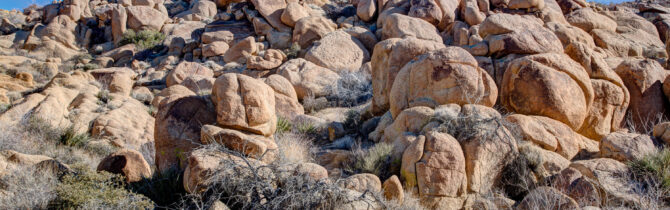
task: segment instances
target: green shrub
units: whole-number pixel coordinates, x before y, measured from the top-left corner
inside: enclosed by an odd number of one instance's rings
[[[106,172],[96,172],[83,167],[77,173],[69,174],[64,176],[56,188],[57,197],[52,203],[52,208],[63,209],[79,209],[83,208],[112,209],[152,209],[154,206],[153,202],[144,196],[133,193],[125,189],[125,183],[123,177]]]
[[[366,150],[360,149],[354,152],[354,157],[353,168],[348,169],[354,173],[371,173],[377,175],[380,179],[384,180],[390,177],[394,174],[400,174],[398,173],[394,173],[395,171],[399,171],[399,167],[401,163],[401,160],[392,160],[393,145],[386,143],[381,143],[375,144],[375,145]]]
[[[109,91],[105,90],[102,90],[101,92],[100,90],[96,96],[99,100],[99,105],[106,104],[112,100],[113,100],[113,96],[110,95]]]
[[[0,104],[0,114],[4,113],[5,112],[10,109],[11,109],[12,105],[10,104]]]
[[[284,52],[286,55],[288,60],[296,58],[298,58],[301,50],[301,46],[296,42],[294,42],[290,47],[284,50]]]
[[[629,167],[630,167],[633,178],[643,183],[648,182],[653,182],[654,184],[658,184],[666,190],[670,190],[670,149],[667,148],[641,159],[635,160],[628,163]]]
[[[291,131],[292,127],[292,125],[287,119],[280,117],[278,117],[277,122],[277,129],[276,133],[283,133]]]
[[[317,129],[313,124],[309,123],[302,123],[297,126],[297,131],[302,134],[315,134],[317,133]]]
[[[89,134],[78,134],[75,130],[73,126],[72,126],[65,130],[60,139],[60,143],[67,146],[78,147],[82,147],[86,145],[89,141],[90,139],[88,135]]]
[[[136,32],[132,30],[128,30],[123,34],[123,38],[120,42],[120,45],[133,44],[138,48],[142,50],[146,49],[150,49],[162,43],[166,36],[163,34],[157,31],[146,30],[144,31]]]

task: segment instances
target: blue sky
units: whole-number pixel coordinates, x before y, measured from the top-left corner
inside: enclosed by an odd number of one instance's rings
[[[15,9],[22,9],[34,3],[39,4],[37,5],[42,5],[50,3],[53,0],[0,0],[0,9],[4,9],[8,10]]]

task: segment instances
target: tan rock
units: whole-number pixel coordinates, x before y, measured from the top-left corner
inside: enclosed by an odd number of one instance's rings
[[[339,186],[344,188],[349,189],[360,192],[370,191],[375,192],[381,192],[382,188],[382,184],[380,180],[376,175],[367,173],[363,173],[361,174],[357,174],[349,177],[343,180],[338,183]]]
[[[492,78],[482,69],[478,67],[478,63],[468,52],[461,48],[457,47],[448,47],[448,48],[432,51],[419,57],[413,62],[406,65],[397,75],[390,93],[390,109],[393,116],[397,116],[403,109],[415,106],[424,106],[435,107],[444,104],[454,103],[459,105],[466,104],[481,104],[487,106],[493,106],[497,98],[498,91]]]
[[[425,146],[423,157],[416,164],[416,177],[420,196],[434,196],[459,197],[465,194],[467,186],[466,164],[464,155],[460,145],[456,139],[447,134],[435,132],[430,132],[426,134]]]
[[[327,34],[306,52],[305,59],[315,64],[332,70],[336,72],[351,72],[358,71],[362,65],[370,59],[370,55],[361,42],[347,33],[342,31],[336,31]]]
[[[497,13],[486,18],[481,24],[479,28],[479,35],[487,41],[489,46],[489,53],[498,55],[517,54],[532,54],[552,52],[563,52],[561,43],[557,36],[546,28],[542,27],[541,21],[533,17],[514,15],[502,13]]]
[[[273,89],[262,81],[251,77],[239,74],[228,73],[221,76],[216,80],[212,93],[212,102],[216,105],[217,121],[221,126],[231,128],[243,130],[262,135],[267,136],[273,135],[276,129],[275,100]]]
[[[399,179],[396,175],[393,175],[383,183],[382,190],[383,188],[384,197],[388,200],[392,200],[401,203],[404,201],[404,193],[402,185]]]
[[[184,189],[188,192],[194,194],[203,193],[207,188],[213,184],[210,178],[217,173],[234,173],[231,171],[236,170],[241,173],[248,173],[247,163],[254,167],[258,167],[261,163],[252,159],[246,159],[246,161],[239,157],[221,152],[216,150],[199,149],[192,152],[187,158],[187,167],[185,167],[183,182]],[[232,170],[227,172],[223,170]]]
[[[273,27],[279,31],[286,32],[290,31],[290,27],[284,25],[281,21],[281,17],[284,10],[287,6],[286,0],[250,0],[258,11]]]
[[[586,138],[575,132],[568,126],[563,123],[547,117],[541,116],[529,116],[518,114],[514,114],[506,117],[507,120],[513,125],[513,129],[519,132],[525,141],[528,141],[541,147],[546,150],[557,153],[570,161],[580,150],[581,141],[582,143]]]
[[[661,140],[666,144],[670,144],[670,131],[670,122],[662,122],[664,123],[660,123],[654,126],[653,131],[653,136],[657,139]]]
[[[101,161],[97,167],[97,171],[106,171],[111,173],[120,174],[126,177],[126,182],[135,182],[140,181],[144,178],[151,178],[152,174],[151,167],[147,162],[142,156],[142,154],[134,150],[122,149],[111,154],[106,157]]]
[[[543,149],[539,147],[529,143],[522,143],[519,147],[519,153],[525,155],[531,163],[537,167],[533,171],[535,176],[540,180],[547,180],[553,176],[560,173],[565,169],[568,168],[571,162],[569,160],[557,153]]]
[[[617,24],[615,21],[604,15],[602,15],[590,8],[583,8],[574,11],[566,15],[566,20],[572,25],[580,28],[587,32],[591,32],[594,29],[602,29],[614,32],[617,28]]]
[[[323,180],[328,178],[328,171],[323,167],[317,164],[313,163],[299,163],[296,167],[293,175],[306,175],[310,177],[315,180]]]
[[[632,161],[637,160],[649,155],[654,154],[657,150],[650,136],[642,134],[627,133],[621,132],[615,132],[606,136],[601,140],[600,147],[600,156],[604,158],[611,158],[623,162]]]
[[[660,116],[666,116],[670,113],[666,110],[669,101],[664,99],[662,84],[668,74],[657,61],[650,59],[639,59],[631,58],[625,60],[614,69],[616,73],[620,76],[624,83],[630,93],[630,104],[628,112],[632,117],[632,121],[636,130],[644,130],[644,128],[653,126],[653,122]]]
[[[287,26],[294,27],[299,20],[305,17],[309,17],[309,14],[304,7],[297,2],[288,2],[287,6],[282,14],[281,18],[281,22],[287,25]]]
[[[155,133],[156,163],[158,171],[164,171],[174,167],[185,168],[187,164],[187,159],[191,151],[199,146],[201,127],[203,125],[216,123],[216,115],[215,108],[210,106],[211,102],[206,98],[194,96],[178,96],[171,99],[163,101],[158,108],[155,123]]]
[[[326,68],[317,65],[311,62],[301,58],[293,59],[286,62],[276,70],[278,74],[289,80],[295,89],[298,99],[303,99],[308,96],[321,97],[329,94],[329,88],[334,85],[341,78],[338,74]]]
[[[641,205],[640,201],[641,198],[637,192],[635,186],[629,182],[625,181],[628,177],[626,176],[629,172],[627,165],[613,159],[605,158],[600,158],[596,159],[575,161],[569,166],[578,170],[583,176],[592,180],[600,192],[606,196],[602,202],[611,202],[620,203],[626,205]]]
[[[290,81],[283,77],[279,75],[271,75],[263,80],[268,85],[274,90],[275,94],[275,98],[276,104],[275,106],[277,115],[286,119],[293,119],[294,116],[304,114],[304,109],[298,100],[297,94]]]
[[[281,51],[273,49],[270,49],[265,52],[263,57],[259,56],[252,56],[248,58],[247,63],[247,68],[257,70],[269,70],[274,69],[280,66],[286,59],[286,55]]]
[[[198,63],[185,61],[181,63],[167,75],[166,80],[166,84],[168,87],[179,84],[187,77],[191,76],[196,75],[207,77],[213,77],[213,71],[210,69]]]
[[[479,7],[478,1],[474,0],[463,0],[462,2],[463,6],[460,7],[462,11],[460,11],[465,22],[469,24],[470,25],[477,25],[481,23],[485,20],[486,16],[486,14],[482,12],[480,8]]]
[[[92,121],[91,131],[91,135],[97,138],[107,140],[118,147],[136,150],[143,154],[145,160],[150,163],[154,163],[154,151],[152,147],[154,143],[154,128],[155,124],[154,119],[148,112],[144,105],[141,102],[129,97],[121,99],[114,99],[107,104],[117,104],[118,108],[109,111]]]
[[[216,3],[215,3],[211,1],[196,1],[192,6],[190,10],[192,14],[207,18],[213,18],[217,13],[217,8]]]
[[[277,146],[273,139],[263,136],[240,132],[236,130],[226,129],[211,125],[203,125],[201,132],[201,142],[204,144],[210,144],[215,142],[232,150],[256,159],[261,159],[268,150],[276,150]]]
[[[372,99],[372,112],[376,114],[381,114],[385,112],[389,109],[389,95],[396,76],[406,64],[417,56],[431,51],[446,47],[441,43],[417,39],[413,37],[409,37],[405,39],[392,38],[382,41],[375,45],[371,61],[373,98]]]
[[[578,129],[583,123],[593,102],[594,94],[588,75],[583,67],[566,56],[561,54],[538,54],[517,59],[512,62],[505,72],[501,90],[501,103],[511,111],[523,114],[546,116],[564,123],[574,129]]]
[[[224,61],[228,63],[229,62],[245,63],[249,56],[255,55],[258,51],[258,46],[255,41],[254,37],[250,36],[242,40],[236,44],[226,51],[224,55]]]
[[[595,44],[593,39],[590,34],[586,32],[580,28],[570,25],[563,24],[552,22],[546,24],[548,29],[552,31],[560,40],[564,47],[566,47],[570,44],[578,42],[584,44],[590,48],[594,48]]]
[[[641,56],[651,58],[668,58],[664,43],[656,36],[650,34],[642,30],[629,27],[620,27],[620,30],[616,32],[602,29],[595,29],[590,32],[593,37],[596,45],[601,48],[610,56],[623,57],[639,57]]]
[[[543,9],[545,6],[545,1],[543,0],[510,0],[508,6],[509,9]]]
[[[377,9],[376,3],[375,0],[358,0],[358,3],[356,7],[357,9],[357,14],[360,19],[366,22],[372,20],[373,16],[374,16]]]
[[[416,0],[414,1],[410,1],[411,6],[409,11],[408,16],[418,18],[426,21],[434,25],[436,25],[441,22],[444,16],[442,9],[437,1],[433,0]]]
[[[430,23],[420,19],[411,17],[405,15],[399,14],[392,14],[387,16],[385,21],[383,22],[382,31],[382,38],[383,40],[391,38],[401,38],[414,37],[418,39],[433,41],[440,43],[443,41],[436,28]]]
[[[128,16],[127,23],[128,28],[138,31],[148,30],[159,31],[161,30],[164,24],[169,17],[159,11],[147,6],[130,6],[126,8]]]
[[[389,126],[384,129],[382,141],[390,143],[403,135],[408,132],[417,134],[421,132],[423,128],[430,120],[434,113],[434,110],[428,107],[422,106],[416,106],[418,107],[413,107],[403,110]],[[404,151],[404,147],[408,145],[403,145],[399,151]],[[396,146],[402,146],[400,145],[393,145]]]
[[[205,44],[202,49],[203,56],[208,57],[219,56],[223,56],[228,51],[229,47],[229,46],[226,42],[222,41],[217,41],[209,44]]]
[[[194,96],[197,94],[185,86],[179,85],[173,85],[163,90],[155,96],[151,103],[151,105],[155,107],[159,107],[163,104],[169,103],[179,98],[185,97],[188,96]]]
[[[337,26],[333,21],[325,17],[321,16],[310,16],[299,19],[296,23],[294,31],[292,41],[297,43],[304,49],[308,48],[314,41],[318,41],[327,34],[336,30]]]

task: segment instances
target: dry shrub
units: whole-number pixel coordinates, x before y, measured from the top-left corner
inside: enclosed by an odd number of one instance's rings
[[[305,135],[299,133],[292,132],[286,133],[276,134],[275,140],[279,148],[279,161],[285,163],[299,163],[314,162],[314,154],[316,149],[312,143],[311,139]]]
[[[45,172],[31,167],[16,167],[0,177],[0,209],[47,209],[49,202],[56,197],[55,189],[58,183],[58,179],[54,174]]]

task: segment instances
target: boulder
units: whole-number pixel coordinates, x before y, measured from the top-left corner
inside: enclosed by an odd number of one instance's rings
[[[433,41],[440,43],[444,42],[443,41],[436,27],[424,20],[407,16],[402,14],[392,14],[387,16],[385,21],[383,22],[382,31],[382,40],[393,38],[401,38],[414,37],[418,39]]]
[[[166,86],[170,87],[171,86],[179,84],[186,78],[190,76],[194,76],[213,77],[214,75],[212,70],[198,63],[185,61],[176,66],[166,77]]]
[[[662,141],[666,144],[670,144],[670,122],[662,122],[664,123],[660,123],[654,126],[652,135],[657,139]]]
[[[229,45],[224,41],[216,41],[209,44],[205,44],[202,49],[202,55],[205,57],[223,56],[228,50],[229,49]]]
[[[458,141],[448,134],[436,132],[430,132],[426,134],[422,157],[415,163],[407,163],[415,166],[416,173],[415,176],[419,191],[419,195],[424,196],[457,197],[465,195],[467,186],[467,179],[465,157]],[[405,175],[405,179],[414,177]]]
[[[271,75],[265,79],[264,77],[264,82],[268,85],[273,89],[275,93],[276,111],[277,115],[286,119],[293,119],[294,116],[304,114],[304,109],[298,100],[297,94],[293,86],[290,81],[283,77],[279,75]]]
[[[259,56],[252,56],[248,58],[247,63],[247,68],[257,70],[269,70],[274,69],[280,66],[286,59],[286,55],[281,51],[273,49],[269,49],[264,53],[263,57]]]
[[[305,175],[315,180],[324,180],[328,178],[328,171],[323,166],[313,163],[299,163],[295,168],[295,172],[291,175]]]
[[[326,34],[323,38],[317,42],[306,52],[305,59],[318,65],[332,70],[336,72],[351,72],[358,71],[362,65],[370,59],[370,55],[361,42],[347,33],[342,31],[337,31]]]
[[[511,123],[510,129],[512,129],[519,132],[523,140],[531,142],[546,150],[558,153],[566,159],[570,160],[578,154],[584,141],[587,141],[587,139],[574,131],[567,125],[559,121],[543,116],[529,116],[518,114],[514,114],[506,117],[506,120]]]
[[[228,63],[230,62],[245,63],[250,56],[255,55],[258,51],[258,46],[255,41],[254,37],[250,36],[238,42],[226,51],[224,55],[224,61]]]
[[[289,2],[283,12],[281,18],[281,22],[288,26],[293,27],[295,26],[297,22],[301,19],[309,16],[309,14],[305,8],[297,2]]]
[[[483,22],[486,17],[486,14],[480,10],[479,5],[477,0],[464,0],[461,2],[462,6],[460,8],[460,13],[464,20],[469,25],[477,25]]]
[[[584,68],[564,54],[558,54],[549,53],[528,56],[514,60],[505,71],[501,91],[501,104],[511,111],[522,114],[546,116],[564,123],[574,129],[579,129],[582,125],[594,100],[594,92],[588,75]]]
[[[637,206],[641,206],[642,199],[638,193],[638,187],[629,181],[629,170],[626,164],[620,162],[613,159],[605,158],[598,158],[596,159],[575,161],[570,166],[578,171],[585,177],[591,180],[597,187],[603,199],[601,202],[606,203],[616,203],[624,205]]]
[[[401,204],[404,200],[404,193],[402,185],[399,179],[396,175],[393,175],[383,183],[382,188],[385,199],[395,201]]]
[[[604,158],[611,158],[623,162],[632,161],[637,160],[649,155],[654,154],[657,150],[650,136],[642,134],[615,132],[606,136],[601,140],[600,147],[600,156]]]
[[[287,79],[293,86],[296,92],[298,99],[303,99],[309,96],[316,97],[327,96],[330,92],[330,88],[335,85],[340,78],[338,74],[326,68],[317,65],[311,62],[301,58],[293,59],[286,62],[277,69],[277,74],[282,76]]]
[[[548,29],[552,31],[566,48],[569,44],[576,43],[580,43],[584,44],[590,48],[594,48],[595,44],[593,39],[591,35],[580,28],[570,25],[557,23],[553,22],[546,23]]]
[[[216,115],[215,108],[211,106],[212,102],[206,97],[175,95],[175,97],[166,99],[158,106],[158,110],[156,116],[154,137],[155,135],[156,165],[158,171],[164,171],[176,167],[183,169],[186,167],[188,158],[191,151],[200,145],[201,133],[201,126],[216,123]]]
[[[321,39],[327,34],[336,30],[337,26],[333,21],[325,17],[321,16],[310,16],[299,19],[296,23],[293,32],[292,42],[297,43],[304,49],[308,48],[312,43]]]
[[[192,14],[207,18],[213,18],[217,13],[217,8],[215,3],[211,1],[196,1],[192,6],[190,10],[191,14]]]
[[[147,6],[130,6],[126,8],[128,16],[127,23],[127,27],[136,31],[142,31],[146,30],[157,31],[161,31],[163,24],[170,18],[165,14],[164,14],[159,11]]]
[[[363,173],[361,174],[356,174],[349,177],[339,182],[338,184],[340,187],[360,192],[372,191],[373,192],[382,192],[382,184],[380,180],[376,175],[367,173]]]
[[[444,17],[442,9],[437,1],[433,0],[416,0],[414,1],[410,1],[410,9],[407,16],[418,18],[426,21],[434,25],[436,25],[440,23]]]
[[[554,33],[542,26],[542,21],[533,17],[507,14],[503,13],[497,13],[486,18],[479,27],[479,35],[488,42],[489,49],[489,53],[499,57],[511,54],[532,54],[554,52],[558,53],[563,51],[561,43]]]
[[[669,113],[666,109],[668,106],[668,101],[665,97],[663,90],[662,83],[666,78],[668,74],[664,69],[657,61],[650,59],[645,59],[629,58],[620,63],[614,70],[621,78],[630,93],[630,104],[628,111],[632,118],[632,122],[636,130],[642,131],[646,127],[650,128],[654,125],[652,123],[659,117],[667,117]]]
[[[663,42],[656,36],[650,34],[642,30],[629,27],[619,27],[622,29],[615,32],[602,29],[595,29],[590,32],[593,37],[596,45],[601,48],[610,56],[621,57],[639,57],[641,56],[651,58],[667,58],[668,56]]]
[[[366,22],[371,21],[374,16],[377,9],[376,3],[375,0],[358,0],[358,3],[356,7],[357,8],[357,12],[356,13],[360,19]]]
[[[282,13],[287,6],[286,0],[250,0],[253,5],[254,5],[256,10],[277,30],[283,32],[287,32],[291,30],[288,26],[284,25],[281,20]]]
[[[142,153],[146,161],[150,163],[154,163],[154,149],[152,145],[154,144],[154,130],[155,126],[154,119],[149,113],[143,103],[129,97],[125,97],[121,99],[117,98],[112,99],[108,104],[112,104],[118,107],[103,114],[91,122],[91,135],[97,138],[109,141],[112,145],[123,148],[136,150]]]
[[[566,20],[572,25],[580,28],[587,32],[590,32],[594,29],[601,29],[609,31],[615,32],[617,28],[617,23],[613,20],[606,16],[598,13],[590,8],[583,8],[574,11],[566,15]]]
[[[371,108],[373,113],[377,114],[381,114],[385,112],[389,109],[389,95],[396,76],[405,65],[417,56],[435,50],[445,48],[444,44],[436,42],[418,39],[413,37],[409,37],[404,39],[395,38],[387,39],[376,44],[373,53],[371,61],[372,79],[372,85],[373,95]]]
[[[402,137],[407,133],[412,133],[416,134],[420,133],[425,125],[430,122],[431,118],[434,114],[434,110],[428,107],[422,106],[418,106],[416,107],[412,107],[404,110],[394,119],[390,125],[386,126],[383,130],[383,136],[381,140],[388,143],[392,143],[395,151],[402,153],[409,144],[409,142],[405,141],[397,141],[402,139],[397,138]]]
[[[120,174],[124,176],[128,183],[140,181],[145,178],[152,178],[152,173],[150,165],[147,162],[142,156],[142,154],[134,150],[126,149],[122,149],[111,154],[106,157],[101,161],[97,167],[97,171],[105,171],[116,174]]]
[[[443,104],[455,103],[460,105],[467,104],[479,104],[487,106],[493,106],[497,98],[498,91],[492,78],[483,69],[479,68],[477,61],[464,49],[457,47],[447,47],[447,48],[436,50],[420,56],[403,67],[397,75],[390,92],[390,110],[393,116],[397,116],[404,109],[415,106],[423,106],[436,107]]]
[[[241,74],[228,73],[221,76],[216,80],[212,92],[212,101],[216,106],[216,111],[217,121],[222,127],[237,129],[247,131],[265,136],[270,136],[275,133],[277,119],[275,113],[275,103],[274,90],[260,80]]]
[[[246,133],[230,129],[226,129],[211,125],[203,125],[201,132],[201,142],[204,144],[210,144],[215,142],[231,150],[235,151],[252,158],[259,159],[264,158],[263,155],[265,155],[268,150],[275,150],[278,148],[273,139],[264,136]]]

